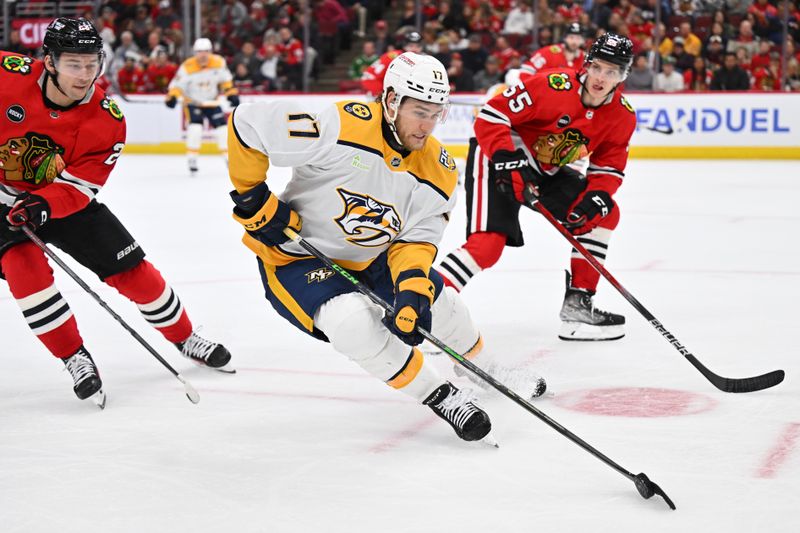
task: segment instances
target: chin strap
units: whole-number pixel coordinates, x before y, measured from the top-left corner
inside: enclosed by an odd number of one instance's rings
[[[399,147],[405,149],[405,147],[399,137],[395,123],[399,111],[401,96],[399,97],[392,103],[391,108],[394,112],[394,116],[390,116],[389,107],[386,103],[385,93],[381,99],[381,103],[384,114],[384,118],[393,137]]]

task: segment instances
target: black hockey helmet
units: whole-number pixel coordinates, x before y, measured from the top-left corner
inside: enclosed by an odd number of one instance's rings
[[[60,17],[51,22],[47,28],[43,41],[45,54],[54,54],[58,55],[64,52],[82,54],[100,54],[103,50],[103,42],[102,38],[92,23],[84,18],[74,19],[70,18]]]
[[[574,22],[569,25],[565,35],[575,35],[584,36],[584,30],[578,22]]]
[[[422,43],[423,39],[420,33],[416,31],[410,31],[404,34],[404,39],[406,44],[411,44],[415,43],[420,44]]]
[[[633,62],[634,57],[633,50],[633,45],[630,39],[613,33],[606,33],[597,38],[591,47],[586,57],[586,64],[590,63],[598,59],[623,67],[622,71],[623,79],[627,77]]]

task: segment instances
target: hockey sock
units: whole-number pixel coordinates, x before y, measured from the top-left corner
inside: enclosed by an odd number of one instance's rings
[[[595,292],[599,281],[600,275],[590,264],[577,250],[573,249],[571,255],[571,269],[572,279],[571,283],[572,287],[584,289]],[[598,227],[586,234],[575,237],[601,264],[604,264],[612,231],[605,228]]]
[[[224,157],[227,158],[227,126],[220,126],[215,129],[215,134],[217,142],[218,148]]]
[[[78,350],[83,343],[72,311],[54,284],[53,272],[41,250],[31,243],[27,242],[12,247],[3,256],[0,265],[8,283],[10,291],[17,302],[31,330],[54,356],[61,358],[67,358]]]
[[[178,297],[165,281],[158,270],[146,260],[142,260],[136,267],[125,272],[108,277],[104,281],[136,304],[146,321],[165,336],[167,340],[174,343],[184,342],[191,334],[193,328],[191,322]]]
[[[478,232],[470,235],[464,245],[447,255],[440,264],[438,270],[443,277],[446,285],[454,288],[459,291],[463,289],[473,276],[479,272],[492,266],[499,260],[506,242],[506,237],[503,233],[489,232]]]

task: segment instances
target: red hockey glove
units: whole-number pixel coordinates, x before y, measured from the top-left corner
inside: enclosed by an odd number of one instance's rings
[[[605,191],[592,190],[584,193],[573,206],[567,216],[567,222],[563,225],[575,235],[581,235],[592,231],[600,222],[605,217],[609,214],[615,205],[609,194]]]
[[[539,176],[533,169],[527,156],[521,148],[514,151],[499,150],[492,155],[491,160],[492,171],[497,190],[514,198],[521,203],[525,203],[524,190],[531,183],[534,188],[534,196],[538,196]]]
[[[4,222],[11,226],[22,226],[27,224],[31,229],[35,231],[49,220],[51,211],[49,205],[45,199],[37,195],[32,195],[28,193],[23,193],[17,196],[15,203],[6,213]]]

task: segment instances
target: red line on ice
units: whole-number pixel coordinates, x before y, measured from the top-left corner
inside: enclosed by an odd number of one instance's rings
[[[387,438],[369,448],[369,452],[374,453],[383,453],[397,446],[403,441],[412,438],[439,420],[437,417],[429,417],[424,420],[413,425]]]
[[[756,475],[758,478],[771,478],[775,476],[777,472],[784,464],[794,449],[800,436],[800,423],[789,423],[786,428],[777,441],[775,445],[765,459]]]

